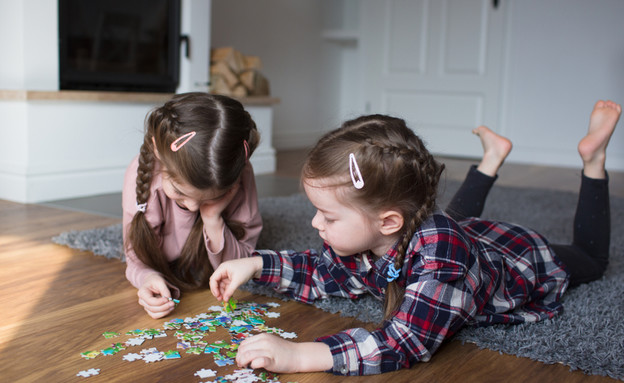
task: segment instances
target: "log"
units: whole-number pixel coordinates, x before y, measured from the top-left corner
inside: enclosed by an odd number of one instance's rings
[[[222,48],[216,48],[212,49],[211,54],[211,61],[216,62],[223,62],[229,66],[234,73],[238,73],[245,69],[246,69],[246,64],[245,59],[242,53],[238,51],[231,47],[224,47]]]
[[[220,94],[227,96],[232,96],[232,91],[223,77],[218,75],[212,75],[211,78],[210,91],[211,93]]]
[[[247,89],[244,85],[240,84],[237,84],[232,90],[232,96],[235,97],[241,98],[245,97],[249,95],[249,93]]]
[[[262,65],[259,56],[245,56],[240,52],[231,47],[224,47],[211,49],[211,60],[210,71],[211,79],[210,92],[236,97],[259,96],[269,96],[269,81],[259,72]]]
[[[245,67],[245,71],[246,70],[252,69],[259,70],[262,68],[262,63],[259,57],[257,56],[244,56]]]
[[[222,61],[218,61],[213,64],[210,69],[211,75],[219,76],[223,78],[227,83],[228,87],[233,88],[240,82],[237,75],[226,63]]]
[[[248,91],[249,95],[258,96],[265,96],[269,95],[269,84],[267,79],[258,71],[253,69],[249,69],[242,72],[239,76],[241,82],[245,87]]]

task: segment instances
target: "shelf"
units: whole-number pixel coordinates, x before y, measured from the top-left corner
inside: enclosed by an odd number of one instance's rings
[[[46,101],[50,100],[65,101],[108,102],[160,103],[163,103],[171,98],[175,94],[169,93],[118,92],[94,91],[75,91],[71,90],[51,91],[15,90],[0,90],[0,101]],[[239,98],[238,100],[245,105],[264,106],[274,105],[279,103],[280,99],[266,96],[254,97]]]

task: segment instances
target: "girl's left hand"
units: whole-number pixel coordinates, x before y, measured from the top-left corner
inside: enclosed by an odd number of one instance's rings
[[[220,198],[216,200],[204,203],[200,207],[200,212],[202,219],[205,224],[209,224],[209,222],[221,219],[221,213],[225,210],[232,200],[241,186],[239,181]]]
[[[328,345],[318,342],[312,342],[298,343],[287,341],[278,336],[266,333],[262,333],[248,338],[241,342],[237,352],[236,362],[239,367],[245,367],[254,369],[263,368],[269,371],[281,373],[309,372],[314,371],[324,371],[333,367],[333,359]]]
[[[200,214],[204,225],[205,235],[210,239],[209,250],[213,252],[218,252],[224,247],[223,237],[222,233],[225,226],[225,222],[222,216],[222,213],[231,202],[240,187],[240,182],[238,182],[219,199],[204,203],[200,207]]]

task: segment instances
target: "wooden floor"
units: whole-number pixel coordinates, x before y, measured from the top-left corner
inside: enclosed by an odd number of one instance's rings
[[[221,375],[228,373],[235,367],[219,368],[208,355],[183,355],[181,359],[151,363],[123,361],[121,356],[128,352],[138,352],[145,347],[156,347],[160,350],[175,349],[176,341],[172,336],[145,343],[112,356],[99,356],[91,360],[84,360],[79,353],[92,349],[100,350],[113,343],[100,335],[106,331],[126,332],[138,328],[161,328],[166,319],[183,318],[205,312],[208,307],[217,303],[208,291],[186,294],[172,317],[159,320],[150,319],[137,303],[136,290],[125,280],[123,263],[94,256],[87,252],[74,250],[53,243],[50,238],[66,230],[79,230],[119,223],[120,219],[37,205],[26,205],[0,200],[0,349],[0,382],[72,382],[87,379],[91,382],[197,382],[212,379],[200,379],[193,374],[203,368],[215,369]],[[346,379],[326,373],[280,375],[281,381],[316,382],[446,382],[450,381],[473,382],[614,382],[609,378],[585,375],[562,365],[550,365],[486,350],[452,341],[443,346],[430,362],[419,364],[410,369],[378,376]],[[281,318],[271,319],[268,325],[297,333],[299,341],[310,341],[316,337],[363,324],[297,302],[280,302]],[[263,302],[275,299],[239,293],[236,299]],[[99,367],[100,375],[87,378],[76,377],[77,372]],[[207,341],[230,340],[226,330],[209,335]]]

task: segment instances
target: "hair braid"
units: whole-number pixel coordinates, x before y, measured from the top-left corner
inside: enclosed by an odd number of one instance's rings
[[[445,166],[438,163],[426,148],[423,142],[418,137],[414,136],[409,147],[405,147],[397,148],[396,155],[401,155],[409,165],[419,176],[422,181],[420,186],[423,190],[422,194],[423,198],[416,210],[411,213],[411,217],[406,222],[401,240],[398,244],[396,249],[397,255],[395,258],[394,266],[399,271],[402,267],[411,241],[414,234],[418,228],[434,211],[436,204],[438,180]],[[384,317],[387,319],[391,317],[396,310],[398,310],[404,294],[403,288],[395,281],[388,283],[384,311]]]
[[[166,268],[167,264],[161,250],[157,239],[142,210],[138,209],[130,224],[130,228],[128,232],[128,240],[125,246],[133,249],[138,259],[149,267],[158,270]],[[140,150],[136,181],[136,198],[137,206],[148,202],[150,195],[150,188],[154,170],[155,159],[152,147],[146,136]],[[171,277],[165,271],[164,274],[167,277]]]
[[[153,176],[154,160],[154,156],[148,142],[144,142],[141,147],[138,162],[138,166],[136,182],[136,192],[137,204],[142,204],[147,203],[150,195],[150,187]]]

